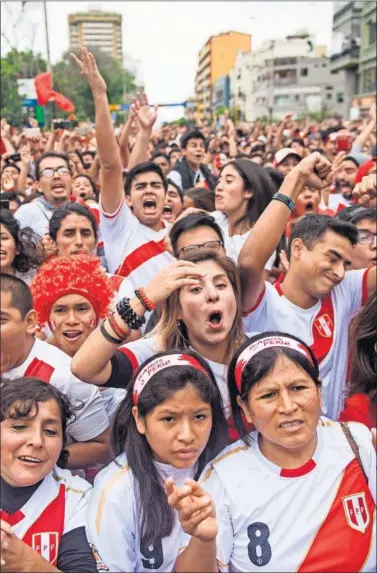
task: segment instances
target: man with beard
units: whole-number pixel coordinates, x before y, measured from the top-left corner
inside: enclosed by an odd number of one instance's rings
[[[356,158],[352,155],[347,155],[343,160],[340,165],[339,171],[335,180],[335,186],[337,190],[343,197],[343,201],[345,205],[350,205],[352,201],[352,192],[356,182],[355,181],[357,171],[359,167],[359,163]]]
[[[66,155],[53,152],[47,152],[36,161],[36,176],[42,195],[34,202],[23,205],[18,209],[15,216],[20,223],[22,227],[30,227],[41,237],[49,233],[49,221],[55,209],[65,204],[68,200],[71,192],[72,182],[72,176],[68,158]]]

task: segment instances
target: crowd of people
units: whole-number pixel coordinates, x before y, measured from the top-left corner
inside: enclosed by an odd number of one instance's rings
[[[53,122],[50,130],[19,130],[1,119],[0,265],[1,269],[1,571],[125,572],[282,571],[376,571],[376,425],[377,403],[376,364],[376,108],[371,108],[368,119],[350,120],[331,117],[320,122],[288,114],[280,121],[233,122],[227,112],[213,121],[197,119],[194,125],[167,124],[157,129],[158,108],[149,105],[146,94],[137,95],[124,124],[115,128],[109,109],[106,84],[91,53],[84,46],[72,60],[90,87],[95,107],[95,124],[81,133],[78,128],[61,129]]]

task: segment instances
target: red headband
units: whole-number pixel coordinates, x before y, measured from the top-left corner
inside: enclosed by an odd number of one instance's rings
[[[185,354],[172,354],[157,358],[147,364],[141,371],[136,378],[133,389],[133,401],[135,406],[137,405],[139,397],[141,393],[154,374],[162,370],[171,366],[189,366],[201,371],[208,377],[208,373],[205,369],[199,362],[199,361],[192,356]]]
[[[266,338],[260,339],[250,345],[242,351],[238,358],[235,368],[235,379],[238,391],[241,395],[242,387],[242,383],[241,385],[243,371],[247,363],[258,353],[267,348],[276,347],[282,347],[289,348],[298,352],[305,356],[314,368],[312,357],[306,347],[301,343],[293,339],[283,336],[271,336]]]

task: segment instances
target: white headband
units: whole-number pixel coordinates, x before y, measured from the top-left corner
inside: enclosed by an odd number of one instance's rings
[[[312,366],[314,366],[312,358],[306,347],[302,343],[290,338],[282,336],[273,336],[261,339],[253,343],[243,350],[239,356],[235,368],[235,375],[234,373],[236,384],[240,394],[242,389],[242,383],[241,385],[243,371],[247,363],[258,353],[266,348],[277,347],[284,347],[289,348],[298,352],[305,356],[308,359]]]
[[[157,358],[146,365],[139,374],[134,382],[133,393],[133,399],[134,405],[137,405],[139,397],[141,393],[154,374],[157,372],[162,370],[171,366],[189,366],[197,369],[203,372],[208,378],[208,373],[199,362],[197,359],[192,356],[185,354],[172,354]]]

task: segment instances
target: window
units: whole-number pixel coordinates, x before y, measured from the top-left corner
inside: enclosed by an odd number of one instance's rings
[[[322,63],[322,68],[324,68],[328,65],[326,63]]]
[[[369,23],[368,21],[368,29],[369,45],[370,45],[376,42],[376,22],[374,22],[370,21]]]
[[[301,68],[300,71],[300,76],[305,77],[303,76],[308,76],[308,68]]]
[[[300,100],[300,96],[301,95],[297,94],[295,96],[295,101],[299,101]]]
[[[337,103],[343,103],[344,101],[344,94],[342,93],[337,93],[336,97]]]
[[[331,93],[327,93],[326,95],[326,99],[329,100],[333,99],[332,98],[332,94]]]
[[[362,89],[364,93],[372,92],[376,90],[376,68],[372,68],[364,71],[363,76],[363,87]]]

